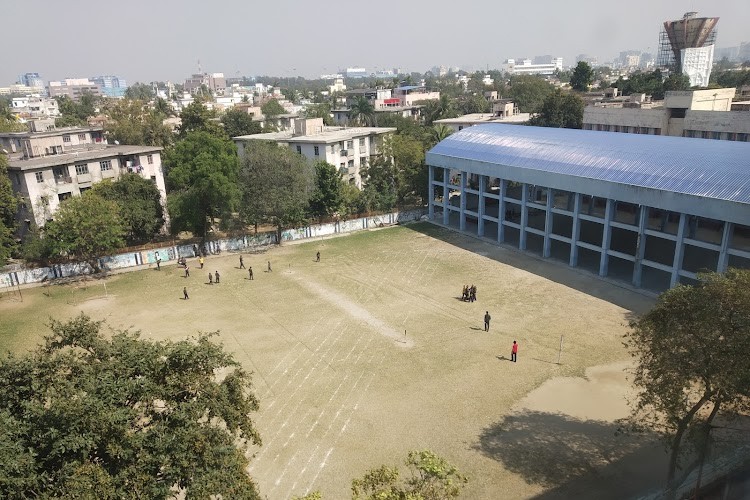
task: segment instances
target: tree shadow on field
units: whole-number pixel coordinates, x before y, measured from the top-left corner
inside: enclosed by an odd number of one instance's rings
[[[529,252],[522,252],[508,245],[500,245],[488,239],[480,238],[475,235],[460,232],[456,229],[442,227],[428,222],[420,222],[403,226],[411,230],[474,253],[481,251],[481,255],[488,258],[528,272],[614,304],[633,312],[628,315],[627,320],[636,319],[638,314],[645,312],[652,306],[655,295],[645,290],[632,288],[628,284],[600,277],[581,268],[572,268],[560,261],[542,258]]]
[[[510,415],[483,430],[474,449],[501,463],[505,469],[519,475],[528,483],[542,486],[548,490],[534,498],[547,500],[575,498],[580,499],[601,499],[632,498],[661,486],[666,474],[667,457],[660,442],[651,434],[626,435],[617,433],[618,424],[592,420],[582,421],[566,415],[531,411]]]

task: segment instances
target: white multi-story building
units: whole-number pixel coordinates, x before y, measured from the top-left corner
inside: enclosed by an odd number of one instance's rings
[[[530,113],[520,113],[518,108],[513,101],[505,99],[493,100],[491,113],[477,113],[464,115],[459,117],[436,120],[433,124],[442,124],[447,126],[456,132],[472,126],[487,123],[514,123],[519,124],[528,122],[530,118]]]
[[[337,167],[345,180],[359,188],[363,185],[360,169],[368,164],[372,158],[382,154],[382,145],[396,129],[381,127],[357,127],[349,128],[324,126],[322,117],[295,121],[294,131],[277,132],[234,137],[240,156],[244,155],[244,146],[250,141],[271,141],[286,147],[314,161],[324,161]]]
[[[558,71],[562,71],[563,67],[563,58],[561,57],[552,58],[551,63],[537,64],[532,64],[531,59],[523,59],[520,62],[514,59],[508,59],[503,65],[503,70],[511,74],[526,74],[547,75],[551,75]]]
[[[45,118],[56,117],[60,115],[57,99],[42,97],[38,95],[30,95],[22,97],[16,97],[12,99],[10,111],[20,119],[25,120],[40,118]]]
[[[116,179],[128,172],[135,173],[153,181],[161,194],[162,202],[167,202],[161,158],[161,148],[145,146],[106,145],[101,128],[86,128],[70,128],[40,132],[6,133],[0,134],[0,146],[9,153],[8,172],[13,190],[22,198],[22,206],[18,214],[20,235],[24,234],[32,227],[32,221],[41,226],[51,219],[62,201],[90,189],[92,185],[105,179]]]

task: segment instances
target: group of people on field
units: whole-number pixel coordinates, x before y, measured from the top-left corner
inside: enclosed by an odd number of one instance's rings
[[[462,293],[462,301],[475,302],[477,299],[476,295],[477,291],[477,287],[472,284],[471,286],[467,285],[464,285]]]

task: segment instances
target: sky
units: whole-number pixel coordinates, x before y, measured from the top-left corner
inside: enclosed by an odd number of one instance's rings
[[[273,1],[137,0],[93,2],[86,0],[29,0],[4,2],[0,44],[5,56],[0,66],[0,87],[14,83],[20,73],[39,72],[45,81],[106,75],[123,76],[129,83],[170,80],[179,83],[200,67],[205,72],[223,72],[227,77],[264,75],[316,77],[355,65],[371,71],[394,68],[423,72],[434,66],[500,69],[505,59],[544,55],[563,56],[565,66],[574,64],[577,54],[588,54],[603,62],[612,60],[623,50],[641,50],[656,53],[661,22],[681,18],[686,11],[697,11],[700,16],[719,17],[717,47],[730,47],[749,40],[750,0],[632,0],[616,3],[593,0],[466,0],[458,1],[436,0],[367,1],[357,0],[277,0]]]

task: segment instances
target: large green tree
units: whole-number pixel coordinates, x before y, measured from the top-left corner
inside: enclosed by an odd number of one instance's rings
[[[402,480],[398,467],[382,466],[367,472],[363,477],[352,481],[352,499],[357,500],[442,500],[458,497],[467,480],[457,469],[443,458],[428,450],[409,452],[406,462],[410,475]]]
[[[181,123],[178,129],[179,138],[182,139],[192,132],[202,131],[218,137],[228,137],[222,126],[216,121],[216,117],[214,111],[207,108],[205,104],[199,99],[195,99],[194,101],[184,108],[180,114]]]
[[[102,332],[102,323],[82,314],[67,322],[50,321],[51,334],[45,337],[43,345],[24,357],[3,356],[0,363],[0,497],[11,499],[34,498],[68,498],[129,499],[173,497],[177,488],[188,499],[220,497],[251,499],[260,498],[256,486],[245,470],[248,464],[245,453],[247,446],[261,443],[250,416],[259,406],[253,393],[250,375],[219,345],[212,342],[209,335],[176,342],[152,342],[127,331]]]
[[[58,105],[61,116],[54,121],[57,127],[73,126],[86,126],[88,118],[95,115],[97,107],[101,98],[89,92],[84,92],[80,97],[78,102],[74,101],[67,96],[61,96],[57,97]]]
[[[570,78],[570,83],[572,88],[577,91],[584,92],[588,90],[592,82],[593,82],[594,74],[592,67],[585,61],[579,61]]]
[[[14,233],[16,226],[16,222],[15,218],[18,206],[18,199],[12,189],[12,185],[8,173],[8,169],[7,156],[0,151],[0,266],[4,265],[16,247]]]
[[[554,91],[554,86],[541,77],[530,75],[513,75],[510,80],[510,85],[509,96],[518,106],[521,112],[535,113],[539,111],[547,96]]]
[[[169,127],[162,122],[166,116],[155,110],[150,109],[147,104],[139,100],[122,99],[110,104],[106,110],[110,118],[105,128],[109,140],[116,141],[121,144],[158,146],[163,147],[169,146],[173,141],[174,135]]]
[[[286,111],[276,99],[270,99],[261,106],[261,111],[264,117],[271,119],[279,115],[286,113]]]
[[[433,122],[439,119],[452,118],[458,116],[458,112],[455,108],[454,102],[448,95],[441,95],[439,99],[427,100],[418,102],[423,106],[422,113],[426,126],[432,126]]]
[[[125,226],[125,239],[128,244],[133,245],[148,242],[161,231],[165,224],[161,195],[155,183],[134,173],[126,174],[115,181],[106,180],[93,186],[92,192],[105,199],[117,203],[121,219]]]
[[[124,246],[125,225],[120,216],[119,207],[115,202],[104,199],[91,192],[85,192],[80,196],[76,196],[63,201],[54,215],[54,219],[46,224],[44,228],[44,237],[48,238],[55,254],[77,260],[88,262],[94,270],[99,271],[98,258]]]
[[[584,109],[584,103],[581,98],[574,94],[563,92],[557,88],[553,93],[549,94],[545,99],[538,114],[530,120],[531,125],[547,127],[568,128],[581,129]]]
[[[259,122],[254,121],[252,116],[246,112],[238,108],[230,108],[221,118],[221,122],[227,135],[231,138],[234,137],[246,135],[257,134],[262,132],[262,128]]]
[[[237,182],[239,169],[239,164],[235,146],[228,138],[215,136],[206,131],[198,131],[189,133],[164,154],[164,164],[167,170],[168,202],[172,231],[177,232],[185,230],[190,231],[205,238],[215,218],[220,217],[225,224],[231,220],[233,213],[236,209],[240,194]]]
[[[326,103],[320,103],[316,104],[308,104],[304,110],[304,114],[306,118],[322,118],[325,126],[326,124],[328,126],[333,125],[333,120],[331,116],[331,108],[330,104]]]
[[[330,216],[341,211],[344,204],[344,193],[346,184],[343,180],[342,174],[335,166],[323,161],[319,161],[315,163],[316,179],[316,186],[310,200],[310,211],[313,216],[321,217]]]
[[[717,416],[727,417],[750,410],[750,365],[746,359],[750,348],[750,271],[730,269],[724,274],[713,273],[700,275],[695,286],[681,285],[661,294],[653,309],[630,324],[631,330],[626,336],[626,344],[636,361],[633,380],[638,392],[633,407],[633,421],[661,433],[670,455],[667,476],[668,495],[673,498],[678,480],[677,471],[686,456],[702,458]]]
[[[139,100],[144,102],[148,102],[155,98],[155,93],[152,85],[140,82],[136,82],[128,87],[125,92],[125,98],[133,100]]]
[[[284,229],[304,223],[307,209],[315,187],[315,169],[305,157],[285,147],[263,141],[248,141],[241,162],[240,182],[242,189],[241,213],[245,221],[250,224],[268,223],[276,227],[279,243]]]

